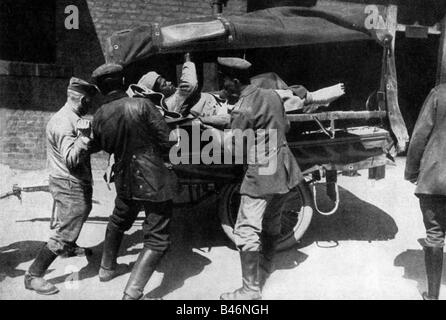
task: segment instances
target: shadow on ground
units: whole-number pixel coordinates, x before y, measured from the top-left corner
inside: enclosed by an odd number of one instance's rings
[[[25,274],[25,270],[18,269],[18,266],[23,263],[29,262],[34,259],[36,254],[44,244],[44,242],[36,241],[21,241],[0,248],[0,283],[7,277],[14,278],[22,276]],[[51,272],[52,270],[48,271]]]
[[[418,290],[421,292],[425,291],[427,287],[425,266],[424,257],[424,253],[423,249],[417,250],[410,249],[400,254],[395,258],[394,262],[394,266],[404,268],[404,273],[403,277],[406,279],[416,281]],[[443,267],[442,284],[446,286],[446,269]],[[446,261],[446,253],[444,256],[444,261]]]
[[[147,297],[163,297],[177,289],[182,287],[187,279],[200,274],[211,261],[196,251],[205,251],[212,250],[213,247],[226,246],[230,245],[229,241],[221,230],[215,210],[201,210],[197,211],[190,209],[175,216],[172,225],[172,244],[171,249],[162,261],[157,271],[162,272],[164,276],[160,286],[148,293]]]
[[[304,253],[297,250],[284,250],[286,251],[278,252],[276,255],[274,259],[274,266],[275,270],[288,270],[296,268],[308,258],[308,255],[304,254]]]
[[[373,205],[360,199],[345,189],[340,187],[339,189],[341,202],[338,210],[334,215],[328,216],[321,215],[315,212],[310,226],[301,241],[300,247],[307,246],[315,242],[324,241],[332,241],[334,242],[352,240],[361,241],[384,241],[394,239],[398,232],[398,228],[393,218],[384,211]],[[333,207],[333,203],[325,194],[323,187],[318,190],[318,201],[321,210],[330,211]]]
[[[161,263],[157,271],[164,273],[163,282],[148,295],[162,297],[183,286],[186,280],[201,273],[211,261],[198,252],[221,246],[228,246],[235,249],[221,229],[217,213],[217,203],[213,203],[204,207],[176,209],[172,222],[172,247]],[[345,189],[341,189],[342,206],[334,216],[326,217],[315,214],[311,226],[302,240],[301,247],[320,241],[336,241],[349,240],[372,241],[393,239],[398,231],[395,221],[386,213],[378,208],[356,197]],[[24,241],[0,249],[0,274],[9,277],[23,276],[24,270],[17,270],[18,264],[33,260],[43,242]],[[307,259],[307,255],[293,248],[279,253],[276,258],[276,269],[291,269],[296,267]],[[79,271],[79,280],[92,278],[97,276],[102,252],[103,242],[92,248],[94,254],[88,258],[88,264]],[[120,252],[120,257],[139,253],[143,238],[142,231],[139,230],[125,236]],[[104,233],[108,218],[100,217],[90,217],[87,223],[104,225]],[[50,280],[55,284],[63,283],[71,275],[67,274]],[[46,222],[48,218],[39,218],[21,222]],[[330,202],[325,197],[320,206],[329,208]],[[132,268],[128,268],[126,277]],[[140,223],[143,213],[138,220]]]
[[[206,265],[212,262],[192,249],[207,251],[214,247],[231,245],[221,229],[215,212],[215,208],[206,210],[196,210],[189,208],[184,210],[176,211],[173,217],[171,226],[172,242],[171,248],[161,262],[157,270],[164,274],[163,280],[159,287],[156,288],[149,294],[158,297],[162,297],[177,289],[182,287],[187,279],[201,273]],[[78,272],[78,279],[81,280],[92,278],[97,276],[100,264],[103,243],[91,248],[94,254],[88,258],[88,264]],[[119,257],[138,254],[141,250],[143,238],[142,230],[139,230],[125,236],[120,251]],[[67,274],[49,280],[56,285],[64,282],[71,274]],[[89,219],[88,223],[106,223],[106,218],[95,218]],[[134,262],[129,265],[125,274],[129,275]]]

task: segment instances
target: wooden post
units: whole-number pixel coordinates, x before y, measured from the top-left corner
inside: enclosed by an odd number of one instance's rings
[[[387,9],[387,14],[386,18],[387,28],[389,32],[392,36],[393,38],[392,44],[391,46],[393,51],[395,49],[396,41],[396,34],[398,26],[397,20],[398,12],[398,7],[395,5],[389,5]]]
[[[386,168],[386,166],[381,166],[377,167],[371,168],[369,170],[369,176],[368,178],[372,180],[381,180],[385,178]]]
[[[409,135],[399,106],[398,95],[397,74],[395,57],[396,39],[396,33],[398,26],[397,19],[398,7],[394,5],[389,5],[387,9],[387,15],[386,19],[387,23],[387,29],[393,38],[390,49],[389,55],[387,58],[386,92],[388,115],[391,128],[394,135],[397,140],[397,152],[401,153],[406,150],[409,140]]]
[[[441,34],[439,46],[439,51],[437,69],[437,85],[444,83],[446,83],[446,16],[445,16],[441,24]]]

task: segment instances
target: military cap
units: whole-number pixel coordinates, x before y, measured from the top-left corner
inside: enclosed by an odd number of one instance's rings
[[[108,63],[102,65],[92,72],[92,79],[96,80],[97,79],[104,76],[109,75],[118,74],[122,72],[123,71],[123,67],[121,65],[112,63]]]
[[[143,76],[139,81],[138,84],[139,86],[143,86],[151,90],[153,90],[157,80],[160,76],[161,75],[156,72],[152,71]]]
[[[94,96],[98,91],[97,87],[96,86],[81,79],[74,77],[73,76],[70,80],[68,87],[68,90],[74,91],[80,93],[84,95]]]
[[[244,59],[235,57],[219,57],[217,60],[219,64],[220,65],[227,68],[232,69],[241,70],[245,70],[249,69],[252,65],[251,63]]]

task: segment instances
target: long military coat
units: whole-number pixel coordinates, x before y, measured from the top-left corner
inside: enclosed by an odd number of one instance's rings
[[[446,85],[442,85],[435,88],[431,91],[424,104],[414,129],[407,156],[407,160],[405,174],[405,178],[410,181],[417,182],[416,195],[442,195],[446,196]]]
[[[107,96],[105,103],[95,114],[93,122],[94,147],[115,155],[116,164],[114,168],[116,189],[118,196],[127,199],[158,202],[165,201],[172,199],[176,191],[176,175],[166,167],[163,155],[168,154],[172,144],[169,140],[170,130],[162,116],[150,100],[142,98],[130,98],[123,92],[116,92]]]

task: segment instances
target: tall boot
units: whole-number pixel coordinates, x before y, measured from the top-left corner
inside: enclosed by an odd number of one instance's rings
[[[260,280],[260,287],[263,288],[267,280],[275,268],[274,263],[274,258],[277,247],[277,243],[278,237],[265,235],[262,239],[262,246],[259,264],[260,270],[259,268],[260,276],[259,274]]]
[[[426,269],[428,284],[428,292],[423,293],[423,300],[438,300],[439,296],[441,283],[443,262],[443,248],[433,247],[424,247],[425,255],[425,261]]]
[[[156,251],[146,248],[145,247],[140,254],[134,266],[131,274],[127,284],[125,288],[124,293],[123,300],[138,300],[142,298],[144,289],[146,285],[164,254],[163,252]]]
[[[119,250],[123,237],[123,233],[113,230],[107,228],[105,237],[103,250],[101,264],[99,272],[99,280],[102,282],[107,282],[119,275],[117,268],[117,258]]]
[[[46,243],[40,251],[37,257],[34,261],[25,275],[24,283],[26,289],[34,291],[39,294],[44,295],[50,295],[55,294],[59,292],[58,288],[44,279],[43,277],[45,273],[51,264],[58,256],[50,250]]]
[[[254,252],[240,252],[241,263],[242,267],[242,276],[243,286],[239,289],[231,293],[226,293],[220,296],[220,300],[261,300],[261,295],[259,279],[259,265],[260,253],[256,251]]]

